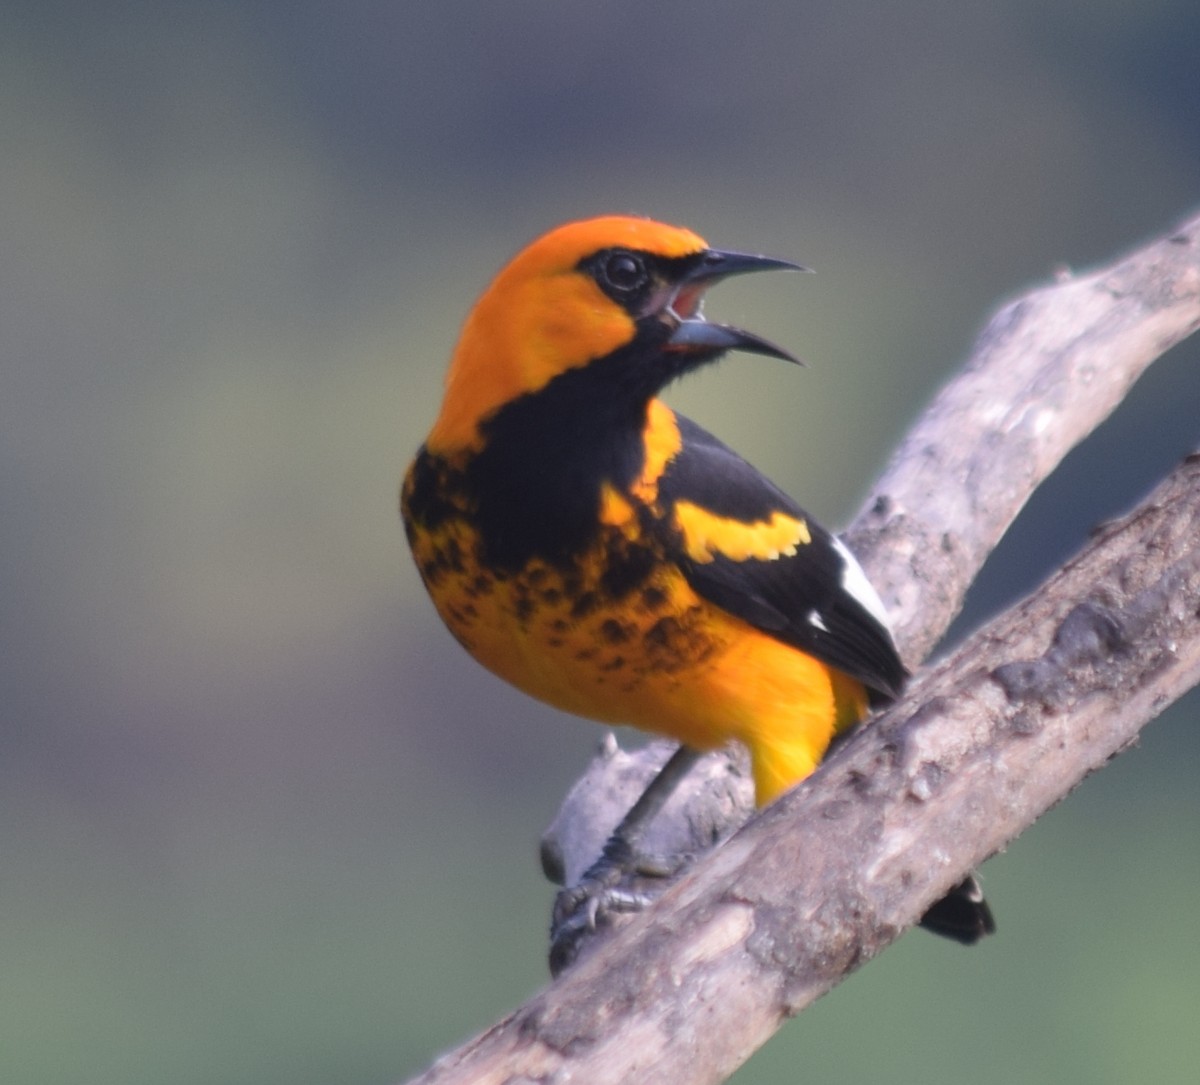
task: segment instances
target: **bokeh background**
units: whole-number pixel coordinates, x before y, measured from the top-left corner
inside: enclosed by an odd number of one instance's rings
[[[466,307],[508,254],[556,221],[607,211],[635,211],[691,225],[717,243],[806,261],[819,274],[728,283],[708,310],[781,341],[811,362],[805,372],[746,357],[690,380],[671,399],[741,449],[832,525],[844,521],[914,413],[955,366],[994,303],[1065,266],[1088,267],[1171,225],[1200,202],[1200,7],[1190,0],[791,4],[469,2],[6,2],[0,9],[0,630],[0,1080],[16,1083],[383,1083],[404,1077],[541,985],[549,888],[540,880],[535,842],[600,733],[523,699],[468,661],[435,620],[406,554],[396,512],[398,477],[436,411],[443,365]],[[1193,915],[1200,890],[1199,702],[1194,695],[1149,728],[1142,741],[984,869],[1001,934],[971,953],[915,932],[786,1029],[738,1075],[737,1081],[1185,1082],[1200,1063],[1200,959]],[[1031,588],[1101,520],[1128,506],[1200,438],[1200,342],[1176,348],[1033,501],[975,589],[961,631]]]

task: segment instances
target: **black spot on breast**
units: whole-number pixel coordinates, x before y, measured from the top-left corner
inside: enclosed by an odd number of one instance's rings
[[[630,639],[631,631],[628,627],[613,619],[606,619],[600,627],[600,636],[608,643],[613,645],[623,643]]]
[[[472,598],[478,598],[485,595],[491,594],[493,587],[493,581],[485,575],[479,573],[465,589],[466,594]]]
[[[648,611],[654,611],[659,609],[667,603],[667,596],[663,591],[656,587],[651,586],[643,589],[641,595],[641,601],[644,608]]]
[[[657,563],[656,553],[648,547],[625,543],[611,548],[608,563],[601,577],[601,588],[606,595],[620,601],[642,586],[655,570]]]
[[[590,591],[579,594],[574,600],[571,611],[572,618],[576,620],[584,619],[593,613],[599,605],[600,600],[595,592]]]
[[[644,633],[644,641],[649,647],[666,650],[671,650],[673,645],[678,643],[683,631],[680,623],[675,617],[663,617],[656,622]]]
[[[665,616],[654,623],[643,635],[643,642],[651,661],[651,669],[671,673],[703,661],[711,656],[714,646],[696,622],[698,610],[693,608],[683,615],[683,619],[673,616]]]
[[[420,562],[420,572],[427,583],[436,584],[447,574],[461,574],[464,570],[464,562],[461,548],[456,540],[451,539],[442,544],[434,547],[430,556]]]
[[[514,601],[514,607],[517,618],[523,625],[527,623],[537,607],[532,598],[525,590],[516,594]]]
[[[464,480],[460,472],[453,469],[444,459],[431,455],[423,445],[412,464],[402,493],[402,508],[407,532],[411,541],[416,525],[422,525],[428,529],[434,529],[462,512],[456,500],[461,497]]]

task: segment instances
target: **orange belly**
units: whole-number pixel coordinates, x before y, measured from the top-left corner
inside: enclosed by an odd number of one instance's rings
[[[568,573],[535,560],[515,575],[496,575],[467,558],[426,581],[440,615],[460,642],[487,668],[527,693],[571,713],[666,735],[699,749],[711,749],[734,739],[747,745],[751,754],[759,804],[767,802],[809,774],[820,760],[835,732],[866,715],[866,693],[859,683],[723,611],[697,596],[676,566],[661,563],[634,585],[614,593],[599,560],[583,560]],[[466,556],[475,551],[465,525],[459,520],[439,530],[438,548]]]

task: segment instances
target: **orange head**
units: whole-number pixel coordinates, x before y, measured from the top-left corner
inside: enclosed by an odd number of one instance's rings
[[[712,249],[690,230],[635,217],[607,216],[558,226],[526,247],[497,275],[468,316],[449,367],[442,410],[426,442],[431,452],[447,453],[479,445],[479,426],[504,404],[539,390],[559,375],[641,342],[646,362],[666,364],[643,366],[647,397],[681,373],[735,348],[794,360],[787,353],[751,333],[708,322],[699,313],[704,289],[722,277],[748,271],[799,267],[786,261]]]

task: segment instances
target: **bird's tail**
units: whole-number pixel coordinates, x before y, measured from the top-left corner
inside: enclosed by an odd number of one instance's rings
[[[982,938],[995,932],[995,922],[977,878],[972,874],[954,887],[940,900],[930,907],[920,921],[920,926],[932,932],[957,941],[965,945],[973,945]]]

